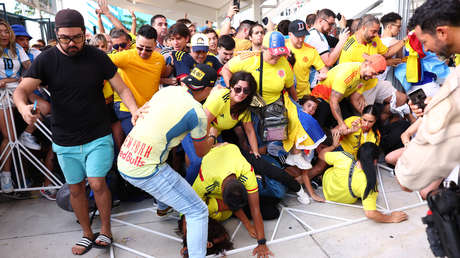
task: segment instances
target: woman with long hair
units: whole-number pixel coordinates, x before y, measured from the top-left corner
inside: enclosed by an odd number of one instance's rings
[[[361,145],[357,153],[357,161],[353,156],[346,152],[340,151],[333,151],[339,144],[339,140],[340,134],[335,133],[333,145],[324,149],[320,153],[318,157],[333,167],[327,169],[323,176],[323,192],[326,200],[335,202],[348,204],[355,203],[358,199],[362,199],[362,204],[366,217],[377,222],[387,222],[398,223],[407,219],[407,214],[399,211],[386,215],[377,210],[376,204],[378,195],[377,182],[377,172],[376,165],[379,154],[377,145],[371,142],[367,142]]]
[[[0,67],[0,128],[2,136],[2,139],[0,147],[0,153],[3,153],[0,164],[5,164],[1,168],[1,187],[4,192],[9,192],[13,191],[11,176],[11,158],[8,154],[10,150],[4,150],[8,146],[9,138],[14,137],[13,126],[14,118],[11,116],[12,112],[11,108],[13,108],[12,95],[19,82],[22,69],[27,70],[30,66],[31,63],[25,51],[15,41],[15,35],[10,25],[4,20],[0,18],[0,54],[1,58],[0,63],[2,64]],[[6,162],[4,157],[8,157]]]
[[[357,157],[357,153],[360,146],[366,142],[370,142],[374,143],[378,146],[380,143],[380,133],[378,129],[378,126],[380,122],[380,111],[375,104],[373,105],[369,105],[364,108],[361,117],[353,116],[348,118],[344,121],[348,128],[348,129],[342,136],[340,142],[340,146],[344,151],[349,153],[355,158]]]

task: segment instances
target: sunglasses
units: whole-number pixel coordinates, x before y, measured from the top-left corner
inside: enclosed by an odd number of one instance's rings
[[[234,90],[236,94],[240,94],[242,91],[245,95],[249,95],[250,93],[250,89],[248,88],[237,87],[233,87],[233,91]]]
[[[77,34],[79,35],[72,36],[62,35],[58,35],[58,38],[57,36],[58,41],[64,44],[68,44],[72,41],[76,44],[82,43],[85,39],[85,35],[81,34]]]
[[[152,52],[153,50],[154,49],[143,47],[141,47],[137,46],[136,48],[138,49],[136,50],[148,52]]]
[[[122,43],[118,44],[114,44],[112,47],[117,50],[120,48],[124,49],[129,44],[125,43]]]

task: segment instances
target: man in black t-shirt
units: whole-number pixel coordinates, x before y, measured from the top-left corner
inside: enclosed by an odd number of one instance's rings
[[[105,53],[95,48],[85,45],[85,28],[83,18],[79,12],[69,9],[65,9],[58,12],[55,18],[56,30],[58,45],[43,52],[37,57],[14,93],[14,101],[20,113],[28,124],[33,124],[39,116],[33,113],[33,105],[28,105],[27,98],[41,83],[47,85],[51,95],[52,118],[51,127],[53,142],[53,149],[57,155],[59,163],[63,171],[71,193],[70,199],[72,207],[83,230],[83,237],[72,249],[73,253],[79,255],[85,253],[94,245],[101,247],[108,247],[112,241],[110,222],[111,196],[105,181],[105,176],[112,166],[114,155],[109,116],[102,90],[104,80],[108,80],[114,89],[120,96],[133,115],[133,122],[137,117],[137,108],[135,100],[117,72],[117,68]],[[101,219],[101,233],[97,236],[92,232],[89,221],[85,184],[86,176],[94,194]]]

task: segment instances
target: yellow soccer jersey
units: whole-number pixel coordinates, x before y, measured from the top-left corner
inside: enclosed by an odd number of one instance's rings
[[[284,88],[291,88],[294,84],[294,78],[292,68],[285,57],[281,57],[278,62],[274,65],[269,64],[264,61],[263,66],[263,79],[262,90],[263,88],[262,96],[266,103],[266,104],[270,104],[279,99]],[[260,86],[259,82],[260,78],[260,53],[245,53],[231,59],[228,63],[229,70],[233,73],[240,71],[245,71],[252,74],[258,85],[258,92]]]
[[[109,55],[114,64],[119,68],[118,72],[119,72],[124,82],[128,87],[132,93],[136,101],[138,107],[144,105],[158,90],[161,76],[165,68],[165,62],[163,56],[159,53],[153,52],[150,58],[146,59],[142,59],[138,54],[136,48]],[[114,96],[114,102],[119,102],[122,100],[115,91]],[[127,107],[122,102],[119,109],[122,111],[129,111]]]
[[[321,98],[329,103],[331,92],[333,90],[344,95],[342,98],[345,98],[356,92],[362,93],[364,90],[364,86],[365,80],[361,79],[360,74],[360,69],[361,63],[343,63],[345,64],[340,64],[329,70],[327,76],[326,80],[322,81],[317,84],[313,90],[312,95],[316,97]]]
[[[297,84],[296,88],[297,94],[299,99],[306,95],[310,95],[311,92],[309,79],[310,75],[310,67],[313,66],[317,70],[322,69],[325,65],[322,60],[319,54],[315,48],[305,43],[303,44],[302,48],[298,49],[294,47],[288,38],[286,41],[286,45],[295,56],[296,60],[294,67],[294,73],[296,78]]]
[[[332,166],[331,168],[327,169],[323,176],[323,180],[322,182],[324,195],[327,200],[342,203],[350,204],[356,202],[358,198],[355,198],[350,194],[348,184],[349,170],[353,160],[342,152],[328,152],[325,156],[325,162]],[[367,180],[363,170],[359,169],[355,166],[352,178],[352,190],[354,195],[362,199],[364,195],[365,189],[367,184]],[[365,200],[362,200],[363,208],[365,210],[376,210],[376,204],[378,193],[371,190]]]
[[[356,160],[358,150],[360,146],[366,142],[372,142],[379,146],[380,140],[379,132],[375,133],[371,128],[366,136],[363,132],[361,128],[359,130],[351,134],[344,136],[340,141],[340,145],[342,146],[343,150],[353,155]],[[353,116],[348,118],[344,121],[348,128],[351,128],[354,121],[361,118],[357,116]]]
[[[242,155],[238,147],[232,144],[224,144],[213,148],[203,157],[200,171],[192,186],[200,198],[209,204],[209,200],[213,198],[222,200],[222,183],[225,178],[232,174],[235,174],[236,178],[244,185],[249,195],[258,191],[258,184],[252,167]],[[212,205],[208,205],[209,213],[211,217],[212,217],[218,213],[218,205],[214,202],[210,201]]]
[[[246,122],[251,122],[251,117],[250,112],[247,110],[238,116],[237,120],[233,118],[230,113],[230,89],[223,89],[215,90],[209,95],[204,104],[203,107],[216,117],[214,121],[212,121],[212,126],[218,129],[219,133],[223,130],[231,129],[237,125],[239,121]]]

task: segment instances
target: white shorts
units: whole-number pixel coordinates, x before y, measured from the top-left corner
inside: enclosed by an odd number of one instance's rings
[[[384,100],[392,96],[393,94],[396,90],[391,83],[391,82],[385,80],[381,81],[379,80],[376,86],[362,93],[368,105],[373,105],[371,104],[378,103],[383,104]]]

